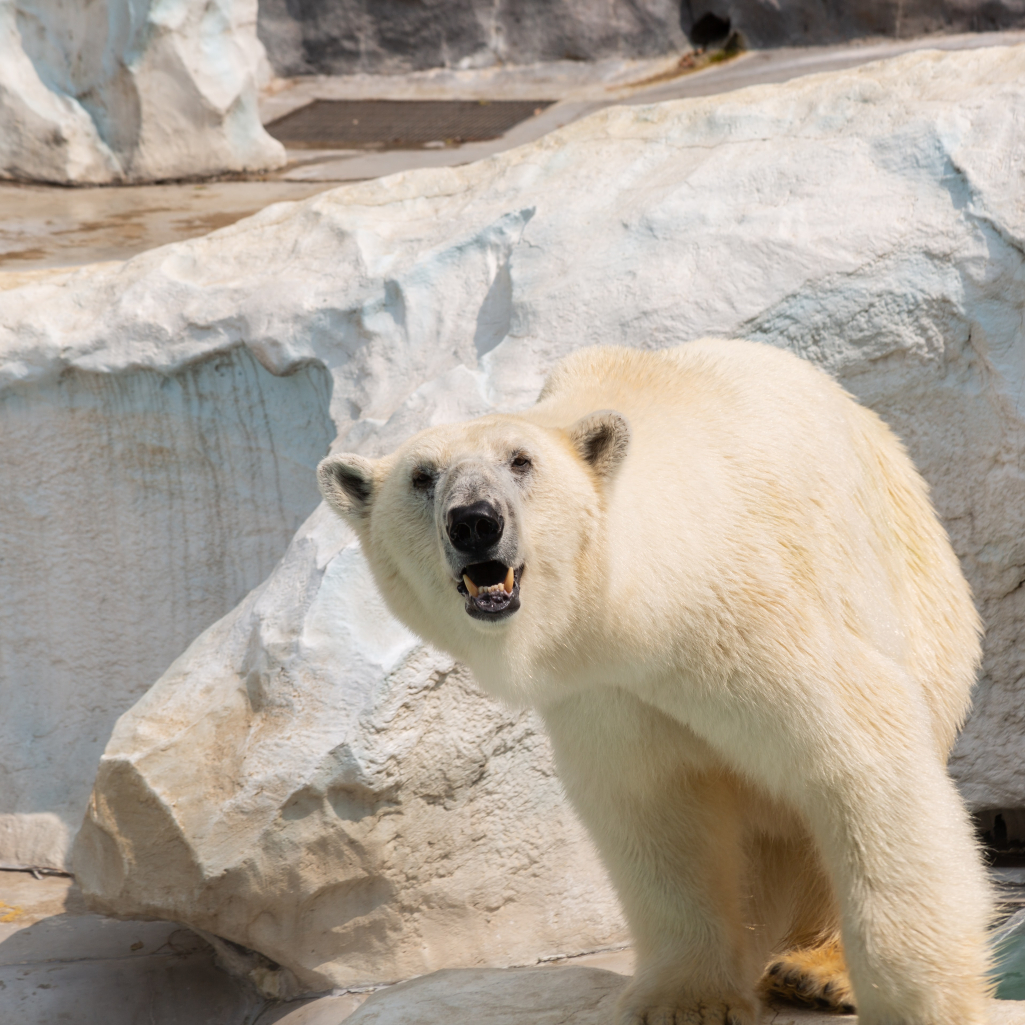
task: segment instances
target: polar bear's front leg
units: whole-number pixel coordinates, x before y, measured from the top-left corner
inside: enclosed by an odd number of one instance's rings
[[[701,709],[700,731],[737,772],[761,780],[777,800],[799,812],[809,827],[840,907],[842,942],[861,1025],[982,1025],[986,1020],[988,954],[986,931],[991,913],[991,897],[968,816],[945,767],[945,758],[932,731],[932,714],[914,684],[892,660],[851,644],[845,659],[834,662],[834,678],[782,681],[735,680],[746,700],[738,704],[727,691]]]
[[[742,874],[740,822],[731,780],[705,745],[678,722],[620,690],[607,690],[566,701],[543,710],[566,792],[591,833],[619,895],[633,934],[637,963],[636,976],[619,1003],[623,1025],[754,1025],[759,1014],[755,985],[763,966],[751,948],[750,933],[743,924],[739,887]]]
[[[844,948],[861,1025],[982,1025],[986,1020],[988,952],[985,935],[990,913],[990,896],[966,812],[932,744],[909,730],[902,743],[865,760],[868,737],[849,737],[840,745],[861,749],[826,783],[809,786],[808,815],[840,901]]]

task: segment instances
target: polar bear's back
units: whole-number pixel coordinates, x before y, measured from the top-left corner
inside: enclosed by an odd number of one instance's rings
[[[664,617],[680,614],[706,631],[804,645],[813,661],[839,642],[864,643],[899,663],[919,685],[932,714],[937,746],[948,751],[966,712],[979,657],[978,618],[956,558],[929,502],[927,489],[898,440],[877,415],[858,404],[821,370],[785,351],[750,342],[708,339],[657,352],[612,348],[583,349],[563,361],[550,376],[531,418],[549,426],[564,426],[597,409],[616,409],[631,423],[631,447],[608,496],[609,598],[618,609],[632,609],[634,633],[648,631],[645,650],[670,627]],[[722,625],[722,609],[729,609],[730,624]]]

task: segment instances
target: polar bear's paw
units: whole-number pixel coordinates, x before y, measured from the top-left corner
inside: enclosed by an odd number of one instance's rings
[[[765,1000],[784,1001],[831,1011],[855,1013],[854,997],[840,945],[834,940],[817,947],[792,951],[769,965],[760,985],[761,994]]]
[[[740,997],[716,996],[701,998],[688,995],[669,997],[663,994],[645,999],[640,993],[627,991],[620,1004],[620,1025],[754,1025],[757,1017],[754,1001]]]

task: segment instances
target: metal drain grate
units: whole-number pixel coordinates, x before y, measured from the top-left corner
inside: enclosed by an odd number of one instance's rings
[[[317,100],[266,125],[267,132],[286,145],[295,148],[417,149],[432,145],[450,145],[498,138],[514,126],[550,106],[552,101],[414,101],[368,100],[339,101]]]

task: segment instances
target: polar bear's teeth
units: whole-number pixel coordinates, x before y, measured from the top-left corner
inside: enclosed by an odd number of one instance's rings
[[[507,571],[505,578],[502,582],[489,585],[478,585],[474,583],[467,573],[463,573],[462,579],[468,593],[472,597],[505,594],[511,595],[515,587],[515,571],[510,567]]]

